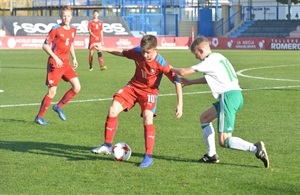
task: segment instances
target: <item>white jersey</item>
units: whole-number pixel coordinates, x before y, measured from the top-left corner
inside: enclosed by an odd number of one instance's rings
[[[203,72],[206,80],[210,88],[215,99],[218,99],[221,93],[222,94],[227,91],[236,90],[241,90],[240,86],[239,85],[236,73],[233,67],[227,58],[222,55],[223,54],[216,53],[212,53],[199,63],[198,64],[191,67],[193,69],[197,72]]]

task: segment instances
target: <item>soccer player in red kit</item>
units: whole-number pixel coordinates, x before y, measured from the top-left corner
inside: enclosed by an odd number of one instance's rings
[[[88,30],[90,35],[89,38],[89,56],[88,61],[89,59],[89,67],[91,72],[93,69],[93,59],[94,49],[95,49],[93,45],[95,43],[100,43],[103,45],[104,45],[103,32],[103,23],[102,21],[98,19],[99,15],[99,11],[98,10],[94,10],[93,13],[93,20],[89,21],[88,26]],[[107,68],[108,67],[104,66],[104,63],[101,50],[97,52],[98,56],[98,61],[100,66],[100,70],[106,70]]]
[[[114,136],[117,130],[118,120],[118,115],[123,111],[129,111],[137,102],[141,108],[141,115],[143,118],[144,131],[145,147],[145,153],[144,158],[139,167],[150,167],[153,163],[152,153],[153,151],[156,131],[153,122],[153,118],[156,112],[157,100],[158,99],[159,87],[163,74],[167,76],[170,81],[174,83],[177,96],[176,117],[180,118],[182,115],[183,100],[182,99],[182,88],[178,77],[171,71],[171,67],[168,63],[157,51],[157,40],[155,36],[151,35],[146,35],[141,39],[140,46],[128,50],[124,50],[116,48],[106,48],[101,46],[101,44],[94,44],[95,48],[99,51],[105,51],[114,55],[127,57],[135,62],[136,69],[134,75],[128,83],[114,95],[112,103],[109,109],[105,125],[105,142],[100,146],[90,151],[96,154],[111,154],[112,144]]]
[[[50,31],[43,45],[43,49],[49,56],[47,64],[47,73],[46,84],[48,87],[48,93],[44,97],[41,104],[40,109],[35,119],[35,122],[41,125],[49,125],[44,118],[44,114],[50,105],[52,100],[56,94],[58,84],[61,79],[65,81],[70,83],[72,87],[67,91],[59,102],[52,107],[55,112],[57,112],[61,120],[65,121],[66,117],[63,112],[62,107],[75,97],[76,94],[80,91],[81,87],[77,74],[74,69],[77,68],[78,65],[73,44],[76,32],[76,28],[70,25],[72,17],[72,11],[70,7],[66,6],[63,8],[60,16],[63,22],[54,26]],[[69,58],[69,54],[71,54],[73,68],[71,66]]]

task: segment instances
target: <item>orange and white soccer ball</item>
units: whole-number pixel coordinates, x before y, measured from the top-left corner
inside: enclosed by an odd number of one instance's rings
[[[115,144],[112,149],[112,155],[115,160],[120,161],[125,161],[129,160],[130,157],[132,152],[131,153],[131,149],[129,145],[124,142],[120,142],[116,144]]]

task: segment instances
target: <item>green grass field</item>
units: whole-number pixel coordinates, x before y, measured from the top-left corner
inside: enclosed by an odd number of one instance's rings
[[[140,109],[137,105],[132,111],[119,115],[119,127],[114,142],[124,141],[131,146],[133,153],[128,162],[116,162],[109,156],[93,155],[90,149],[103,143],[103,133],[107,110],[111,102],[112,95],[133,76],[134,66],[132,61],[105,53],[104,58],[108,70],[101,73],[96,62],[93,72],[89,72],[87,62],[88,50],[77,50],[79,65],[78,72],[82,87],[81,91],[74,100],[63,108],[68,119],[64,122],[59,119],[56,113],[49,109],[45,116],[50,126],[39,126],[33,122],[47,89],[45,85],[47,55],[41,50],[0,50],[0,89],[5,91],[0,94],[0,120],[1,124],[0,139],[0,163],[1,167],[0,194],[300,194],[299,144],[300,132],[300,51],[219,51],[230,59],[236,70],[243,74],[239,77],[245,100],[244,108],[238,113],[234,135],[251,142],[264,141],[267,148],[270,161],[270,169],[265,169],[261,161],[257,160],[255,154],[216,147],[220,158],[220,164],[200,164],[196,161],[207,151],[198,122],[199,114],[211,105],[214,100],[207,86],[191,86],[184,88],[184,116],[176,120],[175,113],[176,99],[174,87],[165,77],[162,81],[158,107],[158,116],[154,121],[157,132],[153,166],[145,169],[137,168],[143,157],[144,147],[142,120],[139,116]],[[161,54],[166,57],[172,66],[177,67],[190,66],[198,62],[188,50],[160,50]],[[57,102],[69,87],[69,83],[61,82],[57,94],[52,103]]]

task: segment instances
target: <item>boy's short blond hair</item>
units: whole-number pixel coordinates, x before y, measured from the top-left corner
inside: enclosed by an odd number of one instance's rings
[[[66,11],[70,11],[72,14],[72,8],[69,6],[64,6],[61,11],[61,16],[63,12]]]
[[[191,52],[194,52],[197,46],[201,44],[204,44],[209,46],[209,42],[207,38],[203,36],[199,36],[201,37],[197,37],[192,43],[190,47]]]

